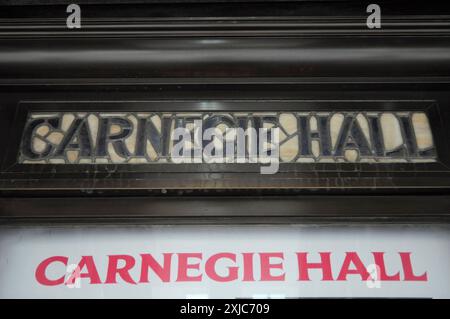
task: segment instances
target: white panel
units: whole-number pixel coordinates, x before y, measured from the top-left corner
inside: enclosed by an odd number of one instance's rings
[[[446,226],[291,226],[157,226],[35,227],[0,227],[0,298],[190,298],[197,296],[212,298],[273,297],[427,297],[450,298],[450,228]],[[66,285],[46,286],[37,282],[35,274],[38,266],[42,261],[53,256],[67,256],[69,264],[78,264],[82,256],[93,256],[102,284],[90,284],[88,277],[79,279],[80,288],[70,288]],[[150,283],[130,284],[119,278],[117,284],[105,284],[109,255],[129,255],[136,263],[129,273],[133,280],[139,281],[141,270],[141,254],[151,254],[158,262],[162,262],[162,253],[172,253],[170,282],[164,282],[149,269]],[[367,282],[357,274],[350,274],[344,282],[336,280],[343,265],[347,252],[355,252],[367,268],[374,267],[373,252],[384,252],[386,271],[389,276],[400,272],[400,281]],[[333,281],[322,281],[322,271],[318,269],[309,270],[310,281],[299,281],[298,252],[308,252],[309,262],[319,262],[319,252],[330,252]],[[228,266],[239,266],[237,279],[228,282],[218,282],[211,279],[205,271],[205,264],[212,255],[225,252],[236,254],[236,262],[222,258],[216,265],[218,275],[226,275]],[[191,269],[189,275],[203,275],[200,282],[177,282],[178,260],[181,253],[202,253],[202,259],[190,259],[191,263],[200,262],[199,270]],[[259,253],[281,253],[284,259],[270,258],[271,263],[282,263],[282,269],[271,269],[271,276],[285,274],[284,280],[261,281],[261,265]],[[426,274],[426,280],[416,281],[405,281],[405,266],[402,262],[399,252],[409,252],[413,274],[417,276]],[[255,281],[244,281],[244,270],[243,253],[254,253],[253,266],[245,269],[253,269]],[[68,275],[64,264],[56,262],[49,265],[45,275],[50,279]],[[80,273],[87,272],[84,267]]]

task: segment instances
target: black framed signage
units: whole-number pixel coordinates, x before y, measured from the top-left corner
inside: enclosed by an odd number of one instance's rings
[[[258,130],[267,126],[279,128],[282,137],[278,142],[278,160],[284,163],[327,162],[410,162],[414,163],[427,162],[437,162],[436,151],[428,116],[425,112],[353,112],[349,111],[307,112],[282,112],[271,112],[195,113],[139,112],[122,113],[108,112],[30,112],[27,118],[17,160],[18,164],[97,164],[177,163],[175,156],[179,155],[182,162],[190,163],[229,162],[256,162],[265,153],[269,153],[258,140],[263,138]],[[205,136],[207,129],[220,129],[224,136],[216,133]],[[204,148],[210,143],[212,156],[220,152],[216,157],[208,156]],[[187,138],[182,134],[174,136],[177,129],[186,130]],[[232,151],[227,158],[226,147],[231,147]],[[222,145],[213,145],[215,136]],[[241,155],[238,150],[238,143],[243,144]],[[296,102],[280,103],[292,107]],[[238,130],[245,134],[238,138]],[[168,103],[153,102],[152,105]],[[255,132],[250,132],[249,128],[253,128]],[[252,143],[255,151],[252,155]],[[172,107],[170,103],[165,109]],[[297,103],[302,106],[302,100]]]
[[[111,6],[85,6],[85,28],[72,30],[58,24],[65,19],[46,20],[61,7],[51,4],[37,14],[28,16],[12,5],[1,11],[17,29],[6,27],[0,30],[1,141],[0,188],[4,195],[41,194],[60,196],[97,194],[151,194],[206,193],[296,195],[314,191],[318,194],[376,195],[417,193],[445,195],[449,186],[449,144],[448,44],[446,23],[431,24],[444,6],[425,10],[420,4],[408,14],[402,13],[400,5],[384,4],[386,27],[376,31],[367,27],[357,7],[329,4],[336,15],[321,12],[318,4],[289,3],[278,11],[279,18],[268,17],[270,3],[253,6],[255,18],[248,19],[248,11],[235,10],[239,4],[204,4],[188,10],[186,4],[178,3],[160,15],[163,5],[141,6],[139,11],[124,3],[121,13],[133,19],[120,18]],[[217,9],[230,11],[230,17],[217,17]],[[47,27],[34,29],[31,22]],[[29,23],[20,22],[26,15]]]
[[[114,182],[114,176],[125,173],[132,177],[138,174],[156,174],[167,176],[148,188],[173,188],[173,173],[216,173],[222,176],[237,173],[250,175],[247,181],[230,181],[227,185],[215,180],[213,188],[231,188],[254,183],[271,188],[275,179],[279,179],[278,184],[285,182],[292,188],[325,187],[318,177],[314,183],[302,185],[302,179],[283,178],[283,174],[293,173],[304,174],[322,172],[323,176],[331,178],[337,173],[362,174],[376,178],[379,172],[400,176],[411,167],[418,176],[448,171],[448,146],[445,140],[446,133],[439,105],[435,100],[415,101],[398,101],[372,100],[363,101],[321,100],[229,100],[150,101],[20,101],[16,111],[14,124],[8,134],[15,137],[9,140],[5,148],[6,155],[3,165],[5,176],[30,172],[52,172],[52,178],[76,172],[81,180],[95,174],[99,177],[106,172]],[[141,188],[148,180],[130,181],[129,187]],[[43,174],[39,183],[43,188],[48,177]],[[191,181],[190,188],[198,187],[195,181]],[[262,167],[273,168],[264,173]],[[198,180],[204,186],[209,182]],[[212,111],[204,110],[213,105]]]
[[[340,1],[222,2],[129,3],[121,0],[121,5],[81,2],[81,19],[69,28],[71,9],[57,1],[29,6],[29,1],[0,7],[0,298],[32,297],[243,298],[363,297],[402,297],[449,298],[449,290],[450,152],[450,11],[447,5],[380,1],[381,28],[369,23],[369,6],[352,0],[341,6]],[[23,279],[12,288],[16,275]]]

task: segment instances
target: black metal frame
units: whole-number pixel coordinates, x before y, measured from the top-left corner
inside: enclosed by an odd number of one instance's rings
[[[330,223],[361,224],[390,224],[394,223],[418,224],[450,223],[450,197],[440,195],[404,196],[394,196],[390,195],[376,196],[341,195],[337,196],[303,195],[305,196],[207,196],[117,197],[70,198],[66,197],[20,198],[0,198],[0,225],[22,224],[27,225],[42,224],[46,225],[65,224],[177,224],[209,225],[252,224],[268,225],[273,224],[305,224],[310,223],[319,224]]]
[[[343,189],[363,189],[375,192],[388,188],[392,190],[405,188],[418,190],[426,188],[448,188],[450,184],[450,156],[444,128],[445,119],[441,115],[440,106],[435,100],[407,101],[384,100],[348,101],[318,101],[313,99],[308,101],[278,100],[273,101],[243,100],[213,100],[220,106],[211,111],[265,111],[338,110],[359,111],[387,110],[391,111],[412,110],[419,110],[427,112],[433,129],[434,139],[438,153],[438,162],[432,163],[281,163],[280,172],[272,176],[259,174],[259,164],[183,164],[129,165],[125,164],[63,165],[17,164],[19,147],[25,121],[29,111],[117,111],[204,111],[200,100],[183,101],[175,100],[122,102],[106,101],[71,101],[21,101],[16,109],[14,125],[6,135],[14,137],[4,149],[1,184],[3,191],[48,190],[46,191],[86,189],[94,191],[101,189],[106,190],[123,189],[125,184],[127,190],[136,189],[244,189],[249,188],[270,189],[276,188],[291,189],[320,189],[324,190]]]

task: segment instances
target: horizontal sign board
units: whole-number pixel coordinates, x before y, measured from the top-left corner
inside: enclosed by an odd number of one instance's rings
[[[450,170],[445,112],[434,100],[306,100],[242,99],[238,100],[210,99],[197,99],[92,101],[80,100],[67,101],[45,100],[20,102],[16,110],[10,109],[10,125],[4,127],[0,181],[0,189],[14,192],[26,189],[43,191],[47,193],[65,190],[76,191],[109,191],[126,188],[133,191],[148,190],[155,192],[170,189],[311,189],[332,190],[369,189],[374,192],[386,187],[400,192],[402,188],[427,189],[434,187],[448,187]]]
[[[119,163],[136,164],[159,163],[256,163],[275,156],[278,161],[287,163],[342,162],[436,162],[436,152],[429,120],[426,113],[418,111],[406,112],[366,112],[345,111],[341,112],[244,112],[222,113],[199,112],[183,113],[155,113],[135,112],[131,113],[109,112],[72,112],[52,113],[30,112],[23,134],[20,150],[19,163],[64,164],[98,164]]]
[[[450,229],[449,225],[431,226],[372,225],[368,226],[313,226],[290,225],[290,226],[111,226],[0,227],[0,297],[7,298],[244,298],[361,297],[419,297],[450,298]]]

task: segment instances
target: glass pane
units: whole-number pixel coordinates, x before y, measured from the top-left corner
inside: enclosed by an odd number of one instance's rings
[[[287,226],[110,226],[0,227],[0,297],[69,298],[292,298],[318,297],[450,297],[450,225],[430,226],[392,225],[351,226],[321,225],[291,225]]]

